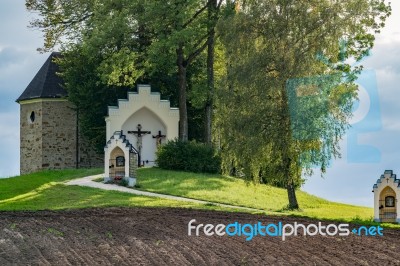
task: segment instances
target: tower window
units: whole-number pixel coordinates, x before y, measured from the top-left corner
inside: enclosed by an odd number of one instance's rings
[[[32,111],[29,117],[29,122],[32,123],[35,121],[35,113],[36,112]]]

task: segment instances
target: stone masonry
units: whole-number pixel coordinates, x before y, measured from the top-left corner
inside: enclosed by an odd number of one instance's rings
[[[73,104],[63,99],[38,99],[36,100],[25,101],[20,103],[20,110],[21,114],[20,119],[21,130],[20,139],[20,172],[23,174],[45,169],[59,169],[89,167],[101,167],[103,164],[103,157],[95,152],[93,148],[88,146],[88,142],[81,135],[77,143],[77,117]],[[30,117],[34,111],[34,122]],[[79,151],[77,155],[77,145]]]
[[[21,130],[20,139],[20,157],[21,165],[20,170],[21,174],[37,171],[42,168],[42,133],[41,135],[42,128],[42,102],[32,102],[34,103],[24,104],[20,104],[20,132]],[[35,117],[34,121],[31,121],[30,116],[32,115],[32,111]]]
[[[104,160],[102,154],[98,154],[86,138],[79,133],[79,127],[77,121],[77,113],[72,103],[67,100],[68,94],[62,84],[64,83],[61,77],[57,74],[60,70],[54,59],[62,57],[60,53],[53,52],[48,58],[35,76],[23,92],[16,101],[20,104],[20,172],[23,174],[45,169],[58,169],[87,167],[102,167]]]
[[[42,126],[42,169],[57,169],[72,168],[76,167],[76,133],[77,121],[76,112],[73,108],[73,105],[67,101],[43,101],[42,106],[43,113]]]
[[[129,176],[132,177],[137,177],[137,171],[138,165],[137,158],[137,154],[131,152],[129,155],[130,155],[129,162]]]

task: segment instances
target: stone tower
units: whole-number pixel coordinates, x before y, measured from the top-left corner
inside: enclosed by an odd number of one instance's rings
[[[79,137],[79,130],[76,110],[73,104],[66,99],[67,93],[62,86],[63,80],[56,74],[59,70],[58,66],[53,59],[61,55],[58,53],[52,53],[22,94],[16,101],[20,104],[20,173],[24,174],[46,169],[60,169],[98,166],[102,165],[101,155],[97,156],[93,152],[89,152],[82,137]]]

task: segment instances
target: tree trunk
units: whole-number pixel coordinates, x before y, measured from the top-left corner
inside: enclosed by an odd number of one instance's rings
[[[287,189],[289,204],[288,208],[291,209],[299,209],[299,207],[295,191],[295,185],[294,187],[293,182],[290,181],[287,185]]]
[[[292,160],[291,155],[291,140],[292,142],[291,125],[290,116],[288,104],[288,97],[285,85],[282,88],[282,103],[281,120],[283,124],[283,128],[282,137],[283,142],[281,142],[282,152],[282,156],[283,162],[282,160],[284,171],[284,178],[286,185],[288,196],[289,205],[288,206],[289,209],[299,209],[299,205],[297,200],[294,182],[293,177],[291,173]]]
[[[212,113],[213,111],[212,100],[209,100],[206,105],[205,110],[206,114],[205,127],[205,140],[206,144],[211,146],[212,142]]]
[[[288,156],[287,149],[284,149],[284,172],[286,183],[286,187],[288,195],[288,199],[289,203],[288,208],[291,209],[299,209],[298,201],[297,200],[293,178],[290,172],[291,163],[291,159]]]
[[[283,160],[284,166],[284,177],[286,181],[286,187],[288,195],[288,199],[289,203],[288,208],[291,209],[299,209],[298,201],[297,200],[293,178],[290,172],[291,162],[291,160],[288,155],[288,151],[289,150],[285,149],[283,150],[284,162]]]
[[[216,19],[215,14],[217,10],[217,0],[210,0],[208,4],[208,27],[209,35],[207,41],[207,80],[208,94],[205,109],[206,116],[205,117],[205,140],[206,144],[211,145],[212,143],[212,119],[213,105],[214,83],[214,52],[215,30],[215,21]]]
[[[188,141],[188,127],[187,104],[187,97],[186,82],[187,84],[186,77],[186,69],[187,65],[184,59],[183,49],[183,45],[181,43],[176,51],[177,55],[178,78],[179,96],[179,114],[180,118],[179,125],[179,139],[182,141]]]
[[[215,33],[213,29],[208,38],[207,64],[207,75],[208,95],[207,100],[205,108],[206,115],[205,128],[205,140],[206,144],[211,145],[212,141],[212,119],[213,105],[214,83],[214,37]]]

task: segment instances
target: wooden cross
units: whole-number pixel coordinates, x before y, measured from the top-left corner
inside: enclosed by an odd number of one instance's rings
[[[162,135],[161,132],[162,131],[158,131],[158,135],[154,136],[155,135],[151,136],[156,139],[157,148],[159,145],[161,145],[161,140],[166,137],[166,135]]]
[[[139,130],[135,131],[128,131],[128,134],[133,134],[137,136],[137,141],[138,159],[138,167],[142,166],[141,165],[141,159],[142,141],[142,137],[147,134],[151,134],[151,131],[142,131],[142,127],[140,123],[139,125],[138,123],[137,128]]]

